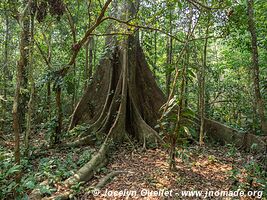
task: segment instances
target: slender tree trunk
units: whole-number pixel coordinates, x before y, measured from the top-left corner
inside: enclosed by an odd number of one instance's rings
[[[49,121],[51,118],[51,84],[50,80],[48,80],[47,85],[47,103],[48,117]],[[49,38],[48,43],[47,41],[48,45],[47,60],[49,64],[48,65],[48,70],[49,72],[51,71],[51,67],[52,51],[52,45],[51,43],[52,39],[50,34]]]
[[[85,61],[86,59],[85,68],[85,84],[84,88],[86,89],[87,86],[89,81],[92,76],[93,68],[93,55],[94,43],[94,39],[93,37],[89,39],[85,46],[86,50]]]
[[[54,144],[58,144],[60,141],[61,132],[62,128],[62,111],[61,94],[61,88],[60,86],[56,86],[56,99],[57,115],[57,124],[55,132],[54,141],[53,139]]]
[[[94,37],[92,37],[90,42],[89,51],[89,67],[88,74],[89,80],[92,76],[93,72],[93,56],[94,42]]]
[[[88,85],[89,79],[88,75],[89,67],[89,41],[90,39],[86,42],[85,47],[85,63],[84,78],[85,82],[84,83],[84,89],[85,91]]]
[[[190,43],[188,43],[187,45],[186,43],[185,52],[185,68],[186,66],[185,71],[185,75],[184,79],[185,77],[184,89],[184,93],[185,95],[183,103],[183,107],[186,108],[188,107],[188,74],[187,72],[189,67],[190,61]],[[190,35],[192,31],[193,17],[193,10],[191,6],[190,7],[190,19],[188,27],[188,32],[187,36],[188,35],[187,39],[189,39],[189,35]]]
[[[29,99],[29,94],[30,93],[26,92],[28,87],[28,71],[29,55],[30,35],[30,14],[29,16],[31,0],[25,0],[23,1],[24,7],[28,7],[27,10],[28,10],[25,14],[24,19],[22,19],[21,24],[23,30],[22,31],[21,38],[22,36],[21,42],[24,49],[23,52],[23,61],[21,67],[22,75],[21,86],[21,97],[19,103],[19,111],[20,119],[19,117],[21,131],[25,131],[26,125],[25,127],[27,108],[27,103]],[[29,4],[27,3],[30,2]],[[22,42],[23,39],[23,44]]]
[[[172,63],[172,44],[173,42],[171,37],[170,36],[168,40],[167,53],[167,59],[168,69],[166,73],[166,93],[168,97],[170,94],[171,77],[171,72],[170,68]]]
[[[154,58],[153,67],[153,71],[154,77],[156,77],[156,73],[157,63],[157,31],[155,31],[154,34]]]
[[[140,36],[140,42],[141,46],[143,46],[144,38],[144,33],[141,29],[139,34]]]
[[[74,110],[76,102],[77,85],[76,82],[77,79],[76,74],[76,61],[74,61],[73,64],[73,78],[74,76],[73,86],[74,90],[73,88],[72,103],[72,111]],[[69,9],[67,7],[67,14],[69,23],[71,30],[73,41],[73,46],[77,43],[76,34],[76,29],[73,19],[72,15]]]
[[[97,55],[96,57],[97,52],[98,44],[97,46],[98,40],[97,36],[94,41],[94,47],[92,51],[93,51],[93,66],[96,66],[96,61]]]
[[[165,74],[166,78],[166,95],[169,96],[170,94],[171,75],[171,70],[170,70],[172,63],[173,44],[173,40],[172,37],[168,37],[167,46],[167,61],[168,69]],[[172,28],[173,12],[171,8],[169,11],[169,29],[169,33],[172,34],[173,26]],[[172,3],[170,3],[169,2],[168,7],[171,6]]]
[[[251,41],[252,55],[253,81],[255,96],[256,105],[257,111],[260,121],[261,129],[264,134],[267,135],[267,122],[265,116],[265,108],[263,99],[261,94],[259,80],[259,67],[257,41],[256,29],[255,25],[254,16],[254,11],[253,7],[254,1],[252,0],[247,0],[248,16],[248,28],[251,35]]]
[[[33,75],[33,69],[34,71],[33,64],[33,59],[34,41],[34,13],[31,13],[31,17],[30,36],[31,39],[30,42],[29,50],[30,48],[29,57],[28,73],[29,77],[29,84],[30,98],[28,104],[28,109],[26,121],[26,128],[24,140],[25,146],[25,155],[28,156],[29,154],[29,139],[32,127],[32,119],[34,100],[34,95],[35,87]]]
[[[204,129],[205,111],[205,74],[206,68],[207,62],[206,64],[207,54],[208,37],[209,31],[209,25],[207,25],[206,32],[205,36],[206,36],[204,43],[203,56],[203,63],[200,70],[200,77],[199,81],[200,81],[199,85],[200,95],[199,99],[200,101],[200,126],[199,141],[200,145],[203,145],[204,143]]]
[[[184,95],[182,103],[182,107],[185,108],[187,107],[188,103],[187,97],[188,93],[188,77],[187,73],[189,62],[189,56],[190,58],[189,51],[189,44],[187,44],[185,48],[185,52],[183,64],[185,68],[185,75],[184,80],[185,78],[184,83],[184,89],[183,93]],[[190,33],[190,30],[189,31]]]
[[[93,53],[94,55],[93,49],[94,51],[94,45],[95,41],[94,37],[91,37],[90,40],[88,48],[89,48],[88,51],[89,51],[88,54],[89,54],[88,57],[88,77],[87,75],[88,80],[90,80],[92,76],[93,70],[93,55],[94,57]],[[89,21],[89,25],[91,25],[91,16],[90,7],[92,7],[94,6],[93,2],[90,2],[90,6],[88,9]]]
[[[177,117],[174,131],[171,136],[170,159],[169,167],[171,171],[176,169],[176,161],[175,163],[177,139],[179,139],[181,134],[180,131],[182,115],[182,111],[185,107],[184,106],[185,93],[186,75],[187,63],[185,62],[183,62],[182,67],[183,65],[181,77],[181,84],[179,90],[179,99],[177,113],[176,117]],[[189,31],[188,35],[190,33]],[[185,57],[187,56],[186,54]]]
[[[16,85],[12,111],[13,119],[13,125],[15,140],[15,146],[14,151],[15,163],[19,165],[20,163],[20,141],[21,125],[22,117],[25,116],[25,107],[22,106],[25,105],[25,96],[21,95],[21,90],[27,87],[25,87],[26,81],[26,69],[28,65],[28,58],[29,52],[28,48],[29,44],[29,10],[28,1],[24,0],[23,4],[25,7],[25,15],[21,20],[21,26],[22,24],[20,35],[20,46],[19,44],[20,57],[17,66]],[[17,183],[20,179],[20,173],[17,177]]]
[[[4,54],[4,59],[3,76],[3,100],[1,101],[2,105],[2,118],[3,120],[1,125],[1,129],[4,130],[5,121],[6,115],[6,110],[7,90],[8,72],[9,63],[8,56],[9,48],[8,50],[9,36],[9,17],[6,11],[5,18],[5,24],[6,22],[5,31],[5,40],[4,49],[5,47]]]

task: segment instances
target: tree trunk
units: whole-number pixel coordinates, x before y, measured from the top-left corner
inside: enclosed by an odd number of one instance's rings
[[[85,62],[84,77],[84,81],[85,79],[84,84],[84,89],[85,91],[88,85],[89,79],[88,75],[89,71],[88,73],[89,69],[89,41],[90,39],[86,42],[85,47]]]
[[[254,4],[253,0],[248,0],[247,2],[248,16],[248,28],[251,35],[251,39],[252,57],[253,79],[254,88],[256,104],[258,114],[260,121],[261,129],[264,134],[267,135],[267,121],[265,117],[265,108],[263,99],[261,95],[259,80],[259,67],[258,54],[257,41],[256,29],[254,19],[254,13],[253,4]]]
[[[21,23],[22,25],[20,35],[20,47],[19,45],[20,57],[17,66],[16,85],[12,111],[13,119],[13,126],[15,138],[15,147],[14,152],[15,160],[16,164],[20,165],[20,144],[21,122],[24,115],[25,117],[25,96],[21,95],[21,90],[27,87],[25,87],[26,81],[26,69],[28,65],[28,58],[29,52],[28,48],[29,42],[29,10],[28,1],[24,0],[23,4],[26,8],[25,12],[25,16],[21,19]],[[18,175],[17,181],[19,181],[19,177]]]
[[[64,182],[68,185],[76,184],[76,182],[87,181],[91,179],[98,168],[106,164],[112,146],[122,142],[125,138],[126,134],[128,134],[145,144],[148,143],[155,143],[160,139],[154,128],[160,116],[159,110],[166,100],[162,92],[157,85],[145,59],[144,53],[139,42],[139,36],[137,32],[136,36],[125,37],[123,42],[114,38],[108,38],[107,48],[112,50],[108,54],[103,57],[93,77],[92,81],[74,110],[69,128],[69,130],[82,123],[86,123],[90,125],[88,136],[92,131],[97,135],[105,136],[105,139],[99,150],[88,163],[83,166],[76,174]],[[181,94],[184,90],[182,85]]]
[[[182,111],[184,108],[185,91],[186,77],[186,70],[187,66],[186,62],[183,62],[183,65],[181,77],[181,84],[179,90],[179,99],[177,111],[177,117],[174,131],[171,135],[171,139],[170,158],[170,162],[169,166],[170,170],[176,170],[176,160],[175,162],[176,154],[176,150],[177,140],[180,138],[181,134],[181,129],[180,131],[181,125],[182,115]],[[187,56],[186,54],[185,57]]]
[[[3,75],[3,100],[1,100],[2,106],[2,116],[1,125],[1,129],[4,130],[6,114],[7,107],[6,109],[7,91],[7,87],[8,75],[9,61],[8,56],[9,48],[8,50],[9,36],[9,17],[7,11],[5,14],[5,40],[4,49],[5,47],[4,54],[4,58]]]
[[[125,134],[129,134],[136,138],[140,141],[146,143],[155,143],[157,140],[157,134],[153,127],[157,124],[157,120],[159,116],[159,110],[165,100],[164,95],[158,87],[149,68],[139,43],[138,36],[131,36],[122,44],[114,43],[114,41],[108,45],[116,46],[111,56],[106,56],[101,60],[93,79],[74,111],[69,130],[80,123],[90,123],[90,130],[100,135],[106,135],[106,140],[103,144],[100,151],[93,158],[88,164],[78,171],[75,180],[79,181],[90,178],[96,167],[100,166],[106,162],[111,140],[116,143],[124,140]],[[68,181],[72,182],[73,178]]]
[[[52,143],[54,144],[58,144],[60,142],[60,138],[62,129],[62,112],[61,95],[61,88],[60,86],[56,86],[55,90],[56,98],[57,117],[57,125],[55,130],[55,134],[52,139]]]
[[[86,87],[87,87],[91,77],[92,77],[93,65],[93,53],[94,43],[94,39],[95,38],[91,37],[86,44],[85,49],[86,53],[85,58],[85,83],[84,87],[86,91]]]
[[[45,55],[45,53],[42,49],[40,45],[39,45],[37,41],[35,41],[35,44],[39,51],[46,64],[48,68],[47,69],[50,74],[52,67],[51,69],[52,52],[52,41],[51,36],[50,34],[48,39],[44,33],[42,33],[43,36],[46,43],[48,47],[47,53]],[[49,120],[51,119],[51,81],[48,79],[46,86],[47,91],[46,92],[47,96],[46,100],[47,108],[46,106],[47,113],[48,115],[46,116],[48,121]]]
[[[200,145],[203,145],[204,143],[204,135],[205,111],[205,77],[207,61],[207,48],[208,42],[209,28],[209,24],[208,24],[206,29],[204,45],[203,52],[203,62],[200,71],[200,75],[199,79],[200,83],[199,84],[200,95],[199,99],[200,113],[200,126],[199,141]]]
[[[172,37],[168,37],[167,48],[167,66],[168,64],[166,75],[166,95],[169,96],[170,92],[171,76],[171,70],[170,70],[172,62],[172,55],[173,45],[173,41]],[[171,35],[172,33],[172,11],[170,11],[169,16],[170,20],[169,18],[169,31]]]
[[[74,110],[76,102],[77,85],[76,82],[76,61],[74,61],[73,64],[73,86],[72,103],[72,111]],[[76,34],[76,29],[75,24],[74,24],[72,15],[70,11],[67,6],[67,15],[70,27],[73,40],[73,46],[77,43]]]
[[[90,79],[92,77],[93,69],[93,56],[94,42],[95,44],[94,39],[94,37],[92,37],[90,41],[89,48],[89,59],[88,78]]]
[[[52,39],[50,34],[49,37],[46,41],[48,47],[47,54],[47,62],[48,62],[47,64],[49,73],[51,71],[51,67],[52,53]],[[47,100],[46,98],[47,104],[48,118],[50,121],[51,117],[51,82],[49,79],[47,82]]]
[[[33,75],[33,69],[34,71],[33,64],[33,59],[34,41],[34,15],[35,14],[31,13],[31,17],[30,36],[29,57],[28,73],[29,77],[28,76],[29,81],[29,85],[30,97],[28,104],[28,110],[26,118],[26,128],[24,140],[25,148],[25,155],[28,156],[29,152],[29,139],[31,131],[32,125],[32,119],[34,100],[34,95],[35,87]]]
[[[21,38],[20,42],[22,43],[20,48],[25,48],[20,52],[22,55],[18,65],[21,65],[21,81],[20,90],[21,96],[18,105],[19,114],[20,126],[21,131],[24,131],[26,126],[25,127],[27,108],[27,103],[29,99],[29,94],[30,93],[26,92],[28,87],[28,71],[29,55],[30,35],[30,18],[29,11],[30,13],[31,0],[24,0],[23,3],[24,7],[27,7],[27,12],[25,12],[24,19],[21,19],[21,28],[23,29],[21,34]]]
[[[154,53],[153,68],[153,72],[155,79],[156,77],[156,72],[157,68],[156,70],[157,66],[157,31],[155,31],[154,34]]]

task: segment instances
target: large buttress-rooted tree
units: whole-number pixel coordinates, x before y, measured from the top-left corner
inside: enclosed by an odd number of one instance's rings
[[[107,153],[111,143],[121,142],[127,134],[132,136],[143,142],[154,142],[158,139],[157,134],[153,128],[156,124],[159,116],[159,109],[163,104],[165,99],[163,93],[156,84],[152,73],[149,69],[142,50],[139,43],[138,36],[131,36],[123,42],[110,43],[110,55],[103,58],[93,78],[92,83],[88,86],[87,90],[75,109],[70,126],[70,129],[76,125],[85,122],[90,124],[90,130],[100,134],[106,135],[106,139],[99,152],[95,155],[91,161],[78,171],[76,175],[69,180],[86,181],[90,179],[97,167],[102,166],[105,162]]]
[[[106,44],[109,50],[106,55],[102,59],[98,68],[93,77],[92,81],[87,88],[85,93],[76,107],[72,116],[71,124],[69,128],[71,129],[80,123],[87,123],[91,126],[88,132],[89,135],[82,139],[90,138],[90,131],[106,137],[98,153],[72,177],[65,182],[72,184],[74,182],[86,181],[92,178],[95,171],[98,168],[106,164],[107,159],[107,155],[112,145],[122,142],[127,135],[134,137],[145,145],[146,143],[155,142],[160,139],[154,129],[159,117],[159,110],[165,100],[164,95],[157,85],[153,75],[149,68],[139,41],[139,37],[138,32],[133,35],[120,39],[116,37],[107,37]],[[131,16],[132,18],[136,13],[136,5],[132,3],[128,2],[123,6],[119,8],[115,0],[114,6],[114,10],[121,9],[125,14],[119,17],[126,19]]]

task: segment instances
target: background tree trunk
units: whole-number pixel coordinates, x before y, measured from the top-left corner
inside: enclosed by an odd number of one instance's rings
[[[76,79],[76,61],[74,61],[73,64],[73,80],[74,80],[72,84],[73,84],[73,88],[72,101],[71,106],[72,104],[72,111],[73,111],[75,107],[76,101],[77,85],[79,85],[75,83],[77,82]],[[72,36],[73,42],[73,46],[77,43],[76,34],[76,29],[75,25],[73,21],[73,17],[70,11],[67,6],[67,15],[69,23]]]
[[[200,124],[199,141],[200,145],[203,145],[204,143],[204,135],[205,111],[205,77],[207,62],[207,49],[208,41],[209,29],[209,25],[208,23],[205,34],[205,38],[206,37],[204,42],[203,55],[203,62],[200,70],[200,74],[199,81],[200,81],[199,86],[200,98],[199,96],[200,102]],[[209,23],[209,20],[208,22]]]
[[[30,24],[30,37],[29,56],[28,75],[29,75],[28,80],[29,78],[29,84],[30,98],[28,102],[28,110],[26,120],[26,127],[24,139],[25,149],[25,155],[28,156],[29,152],[29,139],[32,127],[32,120],[34,101],[34,93],[35,89],[34,76],[33,78],[34,73],[33,60],[34,40],[34,13],[31,13],[30,18],[31,23]]]
[[[172,58],[173,54],[172,56],[173,46],[173,41],[172,37],[169,37],[168,35],[167,50],[167,66],[168,64],[166,75],[166,95],[169,96],[170,92],[171,76],[171,70]],[[172,34],[172,10],[170,10],[169,13],[169,33]]]
[[[53,136],[52,137],[52,144],[58,144],[60,142],[60,138],[62,129],[62,121],[63,117],[62,110],[61,93],[61,86],[57,85],[55,89],[56,99],[57,115],[57,123],[55,131],[55,135]]]
[[[264,134],[267,135],[267,122],[265,118],[265,108],[262,96],[261,95],[259,80],[259,67],[258,54],[257,41],[256,29],[254,19],[254,11],[253,7],[254,1],[252,0],[248,0],[247,2],[248,16],[248,28],[251,35],[251,41],[252,55],[253,81],[255,96],[257,110],[260,121],[261,129]]]
[[[7,94],[7,86],[8,76],[9,60],[8,56],[9,50],[8,46],[9,40],[9,17],[7,12],[5,12],[5,36],[4,53],[4,58],[3,75],[3,99],[1,99],[2,107],[2,118],[0,122],[1,122],[1,129],[4,130],[5,124],[6,113],[7,107],[6,108]]]
[[[24,0],[23,4],[25,8],[24,14],[25,14],[21,20],[21,26],[22,24],[20,35],[20,44],[19,48],[20,52],[20,57],[17,66],[16,84],[15,91],[13,106],[12,112],[13,116],[13,125],[15,140],[15,147],[14,152],[15,160],[16,164],[20,164],[20,134],[22,130],[21,127],[21,123],[26,119],[22,120],[22,119],[25,114],[26,105],[25,104],[26,100],[25,95],[21,95],[21,91],[26,88],[25,84],[27,83],[26,73],[28,64],[29,48],[28,50],[29,44],[29,19],[30,21],[29,14],[29,9],[28,1]],[[32,2],[30,1],[29,1],[29,5]],[[18,181],[19,179],[19,175],[17,180]]]
[[[47,82],[47,103],[48,117],[49,121],[51,118],[51,82],[49,79]],[[52,53],[52,39],[50,34],[49,37],[47,40],[48,49],[47,52],[48,70],[50,73],[51,69]]]
[[[29,55],[30,35],[30,15],[29,15],[31,7],[32,1],[30,0],[23,0],[23,5],[27,10],[23,16],[24,19],[21,19],[20,25],[22,26],[21,28],[23,29],[21,33],[20,48],[24,48],[25,49],[19,51],[22,56],[20,58],[19,62],[21,73],[21,82],[20,89],[21,97],[18,103],[18,107],[20,118],[19,116],[20,123],[20,127],[21,131],[25,131],[26,118],[27,108],[27,103],[29,99],[29,93],[27,89],[28,87],[28,73]]]
[[[155,79],[156,77],[157,63],[157,31],[155,31],[154,34],[154,52],[153,67],[153,72]]]

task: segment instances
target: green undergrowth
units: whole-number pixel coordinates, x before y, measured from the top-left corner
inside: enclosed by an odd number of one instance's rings
[[[267,198],[267,177],[266,164],[267,162],[266,157],[257,155],[247,154],[242,164],[242,168],[241,168],[237,166],[233,165],[233,169],[231,170],[229,175],[231,180],[232,180],[232,184],[231,189],[234,190],[247,191],[245,192],[251,191],[255,191],[262,192],[262,197]],[[240,154],[236,147],[230,144],[227,145],[228,150],[226,154],[226,158],[227,157],[233,158],[235,160],[241,159],[240,158]]]
[[[80,149],[62,150],[58,149],[50,150],[44,150],[44,152],[38,152],[43,156],[33,155],[29,158],[22,157],[21,161],[21,165],[14,165],[13,153],[8,149],[4,147],[0,147],[0,199],[15,199],[14,194],[17,193],[17,199],[27,199],[30,192],[34,189],[39,189],[43,195],[48,195],[56,191],[55,185],[60,182],[66,179],[72,175],[82,166],[90,160],[95,150],[85,147]],[[22,171],[21,176],[21,180],[19,184],[15,182],[15,175],[20,171]],[[48,185],[44,186],[40,186],[41,181],[42,182],[46,180],[48,181]]]

